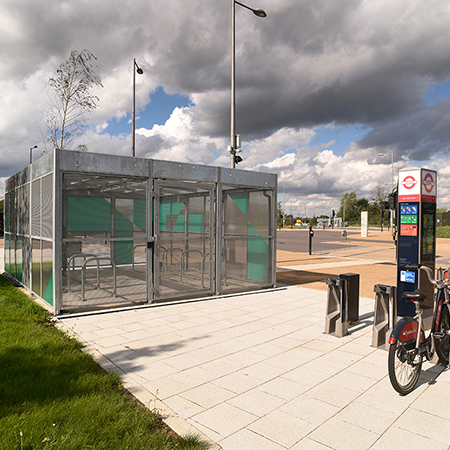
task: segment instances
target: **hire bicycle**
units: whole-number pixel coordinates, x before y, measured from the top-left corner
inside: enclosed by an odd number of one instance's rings
[[[416,315],[412,317],[404,317],[395,325],[389,340],[388,370],[390,381],[394,389],[402,395],[408,394],[415,388],[420,376],[423,359],[431,360],[436,352],[441,363],[449,364],[450,320],[449,306],[450,299],[449,280],[434,280],[432,270],[428,267],[420,265],[406,267],[407,270],[416,269],[424,270],[431,284],[435,286],[433,320],[429,334],[426,338],[423,326],[422,310],[420,304],[426,299],[426,295],[419,289],[413,292],[403,292],[402,297],[407,301],[414,302],[416,307]]]

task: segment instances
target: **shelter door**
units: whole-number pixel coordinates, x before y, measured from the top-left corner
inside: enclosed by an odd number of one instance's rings
[[[214,202],[215,184],[161,180],[154,180],[155,201],[154,230],[155,234],[154,257],[154,300],[168,299],[178,297],[205,295],[213,293],[215,288],[214,265],[215,244],[214,223]]]

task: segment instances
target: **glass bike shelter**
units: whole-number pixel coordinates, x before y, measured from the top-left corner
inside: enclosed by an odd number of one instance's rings
[[[122,307],[183,298],[195,298],[275,286],[276,218],[276,175],[224,168],[56,149],[8,179],[5,186],[5,271],[47,303],[56,315],[114,307]]]

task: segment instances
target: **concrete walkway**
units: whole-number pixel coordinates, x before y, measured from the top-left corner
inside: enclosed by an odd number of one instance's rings
[[[426,362],[418,387],[406,397],[399,396],[390,385],[387,373],[387,352],[370,347],[371,341],[374,299],[360,298],[360,322],[350,327],[350,334],[343,338],[323,334],[326,303],[326,292],[295,286],[270,291],[114,312],[59,319],[59,325],[86,343],[86,348],[104,368],[121,374],[126,388],[148,407],[160,410],[169,426],[179,433],[195,432],[207,437],[215,449],[234,450],[302,450],[335,449],[339,450],[390,449],[395,448],[448,450],[450,441],[450,372]]]

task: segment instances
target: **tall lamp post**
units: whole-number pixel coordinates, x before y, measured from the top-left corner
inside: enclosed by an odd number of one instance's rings
[[[141,75],[142,73],[143,75],[143,71],[137,64],[135,58],[133,61],[133,85],[132,106],[132,156],[135,157],[135,96],[136,72]]]
[[[32,151],[37,148],[39,147],[36,145],[34,147],[30,148],[30,164],[32,164]]]
[[[254,9],[241,3],[236,0],[232,0],[232,50],[231,73],[231,125],[230,130],[231,140],[231,144],[229,149],[230,153],[230,167],[235,169],[236,157],[236,150],[240,148],[240,136],[235,135],[235,5],[237,4],[253,12],[257,16],[263,18],[267,16],[264,10],[257,8]]]
[[[393,192],[394,176],[394,162],[393,157],[394,155],[392,151],[391,156],[391,193]],[[390,224],[391,234],[393,231],[393,211],[391,210],[389,211],[390,217]],[[387,155],[383,153],[379,153],[378,156],[385,156]]]

